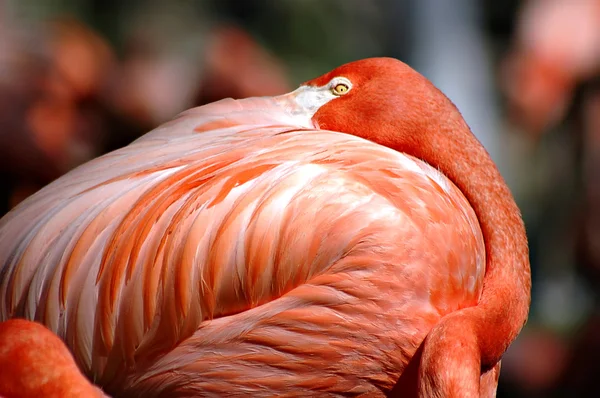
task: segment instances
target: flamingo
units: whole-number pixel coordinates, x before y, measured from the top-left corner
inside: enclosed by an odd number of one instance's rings
[[[511,50],[507,55],[503,63],[502,74],[502,85],[510,105],[512,118],[528,131],[534,139],[538,139],[547,131],[559,123],[568,112],[578,84],[597,75],[600,64],[600,0],[528,0],[521,8]]]
[[[526,322],[530,300],[530,275],[526,234],[519,210],[503,178],[454,105],[432,83],[405,64],[392,58],[373,58],[348,63],[281,96],[219,101],[188,111],[123,148],[82,165],[29,197],[0,221],[0,320],[23,318],[43,324],[63,340],[82,372],[110,395],[132,397],[247,396],[373,396],[474,397],[495,395],[501,357]]]
[[[49,397],[74,398],[84,397],[97,398],[106,397],[99,388],[92,385],[79,370],[72,356],[67,348],[57,336],[38,323],[19,319],[11,319],[0,324],[0,390],[0,397],[9,398]]]

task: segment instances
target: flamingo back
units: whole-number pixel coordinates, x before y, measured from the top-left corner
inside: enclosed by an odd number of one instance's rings
[[[485,249],[477,218],[461,192],[440,172],[420,160],[351,135],[318,129],[278,97],[223,101],[193,109],[121,149],[80,166],[32,196],[0,220],[0,321],[17,316],[42,322],[65,341],[81,369],[107,391],[132,396],[185,396],[238,391],[255,395],[329,393],[374,394],[388,392],[431,327],[445,314],[477,303],[485,271]]]

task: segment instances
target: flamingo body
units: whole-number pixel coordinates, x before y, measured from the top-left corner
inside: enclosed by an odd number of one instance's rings
[[[111,392],[125,387],[146,396],[183,391],[227,391],[233,382],[246,391],[267,389],[269,393],[352,390],[366,392],[389,389],[429,329],[446,313],[477,303],[485,267],[483,242],[476,217],[462,194],[441,173],[419,160],[353,136],[297,125],[278,103],[260,98],[240,101],[227,100],[196,109],[130,145],[79,168],[40,191],[2,221],[0,232],[3,274],[0,292],[6,299],[1,308],[2,319],[18,316],[40,321],[65,340],[83,370]]]
[[[338,100],[328,92],[331,84],[311,83],[292,93],[277,97],[221,101],[189,111],[125,147],[81,166],[34,194],[0,221],[0,321],[18,316],[43,323],[66,343],[82,371],[114,396],[174,397],[219,395],[290,396],[388,395],[420,346],[424,345],[422,368],[446,366],[465,350],[465,374],[446,386],[434,381],[427,385],[442,392],[460,389],[478,395],[482,364],[487,394],[493,394],[497,380],[498,353],[472,344],[486,300],[484,284],[490,270],[482,219],[459,187],[437,168],[380,141],[325,129],[330,120],[318,112]],[[497,327],[503,345],[517,329],[501,324]],[[431,356],[435,346],[447,347],[456,342],[458,349]],[[493,372],[491,382],[485,377],[488,359]]]

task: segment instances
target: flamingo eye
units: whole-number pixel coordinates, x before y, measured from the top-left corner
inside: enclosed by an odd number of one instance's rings
[[[332,88],[332,92],[334,95],[341,96],[346,94],[350,91],[350,87],[348,84],[342,83],[338,83]]]

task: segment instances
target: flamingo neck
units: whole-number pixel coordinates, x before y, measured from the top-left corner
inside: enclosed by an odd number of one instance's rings
[[[523,222],[519,210],[507,185],[487,152],[473,135],[458,112],[454,112],[446,118],[438,118],[445,121],[444,125],[432,126],[430,145],[422,145],[420,152],[422,158],[438,168],[462,191],[477,215],[484,238],[486,251],[486,272],[483,289],[479,302],[473,315],[472,320],[481,354],[482,367],[490,367],[495,365],[522,328],[527,318],[530,301],[530,271],[527,239]]]

